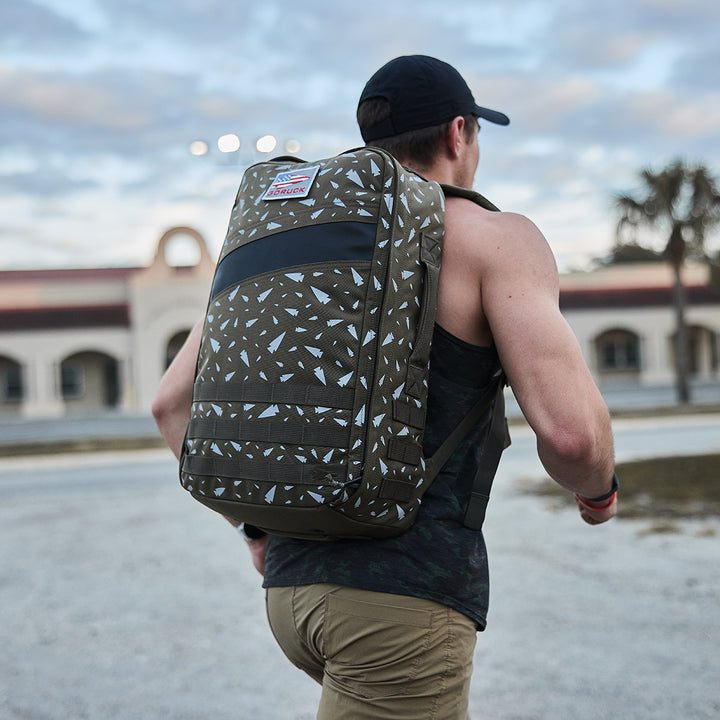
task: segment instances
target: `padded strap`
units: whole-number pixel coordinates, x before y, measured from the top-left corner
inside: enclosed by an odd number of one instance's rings
[[[426,378],[434,327],[434,320],[437,304],[442,245],[441,239],[422,234],[420,259],[425,268],[425,280],[423,286],[423,295],[419,323],[412,352],[408,361],[408,370],[405,391],[410,396],[419,398],[423,396],[424,387],[423,382]]]
[[[499,208],[481,194],[473,190],[447,184],[441,184],[441,187],[446,197],[461,197],[472,201],[488,210],[495,211],[499,211]]]
[[[473,423],[479,419],[487,405],[484,401],[488,399],[495,401],[489,433],[484,445],[480,462],[474,480],[473,487],[464,522],[465,526],[480,531],[484,520],[492,484],[502,452],[509,446],[510,440],[505,413],[505,405],[503,391],[506,383],[504,374],[501,369],[497,385],[490,394],[490,398],[483,397],[468,415],[474,417]],[[442,189],[446,197],[460,197],[471,201],[490,211],[499,211],[499,208],[481,194],[473,190],[447,184],[441,184]],[[437,459],[443,460],[444,455]]]
[[[429,469],[428,480],[434,479],[457,447],[476,423],[477,423],[497,397],[501,396],[505,383],[505,376],[501,368],[494,375],[492,381],[474,405],[427,462]],[[499,411],[496,403],[494,414],[500,412],[504,419],[504,402]]]
[[[477,471],[473,482],[473,486],[464,521],[466,527],[476,530],[480,530],[484,521],[492,484],[502,453],[511,444],[505,414],[505,404],[503,392],[505,382],[503,377],[503,382],[499,383],[495,395],[495,403],[489,432],[484,444]]]

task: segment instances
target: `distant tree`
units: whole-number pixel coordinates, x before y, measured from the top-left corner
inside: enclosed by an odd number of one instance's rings
[[[704,165],[690,166],[681,161],[676,161],[657,173],[645,168],[641,173],[644,188],[636,195],[618,195],[615,200],[620,216],[616,233],[616,245],[628,244],[637,246],[637,230],[641,227],[660,230],[664,236],[664,256],[672,266],[675,280],[674,305],[676,320],[675,353],[678,402],[685,403],[690,402],[689,381],[688,334],[686,320],[686,300],[681,271],[686,257],[705,258],[705,241],[707,232],[720,223],[720,190],[715,179]]]
[[[597,261],[601,266],[653,262],[665,262],[665,255],[662,253],[634,242],[623,243],[617,242],[612,248],[609,255],[602,258]]]
[[[710,285],[715,291],[720,292],[720,251],[714,257],[709,258],[710,276]]]

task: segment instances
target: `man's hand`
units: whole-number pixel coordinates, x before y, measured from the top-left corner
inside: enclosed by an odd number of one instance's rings
[[[261,538],[247,541],[251,554],[252,561],[255,568],[261,575],[264,575],[264,568],[267,543],[267,536]]]
[[[615,516],[617,512],[617,493],[614,493],[610,500],[601,502],[596,502],[583,498],[577,494],[574,495],[582,518],[585,522],[591,525],[597,525],[606,522]]]
[[[247,533],[240,532],[241,522],[229,517],[224,516],[227,521],[240,533],[250,549],[252,561],[255,568],[261,575],[264,575],[264,571],[265,557],[267,545],[267,534],[257,538],[248,537]]]

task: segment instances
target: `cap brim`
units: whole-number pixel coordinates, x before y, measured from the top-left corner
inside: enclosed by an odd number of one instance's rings
[[[495,124],[506,126],[510,124],[510,120],[508,116],[503,113],[485,108],[475,105],[473,114]]]

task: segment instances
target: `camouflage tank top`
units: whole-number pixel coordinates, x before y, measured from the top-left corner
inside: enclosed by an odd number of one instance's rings
[[[428,489],[415,522],[407,532],[392,539],[349,541],[313,541],[270,536],[265,567],[264,588],[321,583],[334,583],[367,590],[425,598],[453,608],[474,620],[481,631],[485,628],[489,593],[487,554],[482,533],[463,526],[463,519],[484,440],[489,432],[490,409],[458,447]],[[468,344],[435,325],[430,366],[428,412],[423,446],[426,457],[432,455],[479,397],[497,366],[498,358],[495,349]]]

